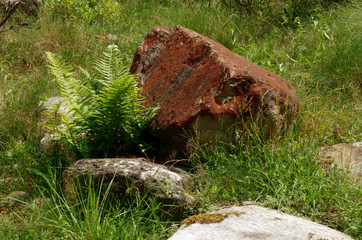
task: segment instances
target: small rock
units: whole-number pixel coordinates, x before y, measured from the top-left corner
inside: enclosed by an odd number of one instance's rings
[[[53,134],[45,133],[45,135],[40,141],[41,150],[44,152],[48,152],[48,150],[55,146],[57,146],[58,141],[59,143],[60,138],[57,134]]]
[[[332,167],[335,165],[346,170],[350,172],[354,175],[357,182],[361,181],[362,173],[362,142],[357,142],[353,143],[343,143],[330,146],[321,148],[320,153],[319,151],[322,161],[323,166]]]
[[[169,240],[259,240],[290,240],[292,239],[299,240],[354,240],[345,234],[320,224],[297,217],[282,213],[278,211],[252,205],[238,207],[233,207],[212,213],[204,214],[193,216],[185,220],[180,228]]]
[[[194,202],[194,198],[187,193],[184,187],[189,184],[188,178],[183,174],[174,172],[162,165],[149,162],[142,158],[114,158],[112,159],[86,159],[80,160],[65,170],[63,175],[63,179],[65,183],[65,191],[68,196],[72,194],[74,186],[74,180],[78,178],[81,183],[87,183],[90,175],[96,184],[101,181],[104,187],[107,188],[109,183],[113,180],[111,193],[114,196],[123,197],[127,187],[136,187],[138,192],[142,194],[147,193],[155,197],[160,201],[166,204],[174,204],[185,207],[190,205]]]
[[[64,97],[55,96],[57,97],[52,97],[48,98],[46,102],[42,103],[42,105],[46,112],[51,112],[56,105],[60,103],[60,105],[58,111],[59,113],[67,115],[69,114],[69,110],[67,108],[66,104],[62,103],[68,99]]]
[[[42,121],[46,123],[48,121],[49,117],[52,118],[53,116],[54,107],[58,106],[57,107],[57,111],[59,114],[63,114],[69,116],[73,115],[70,113],[66,103],[67,98],[63,97],[55,96],[57,97],[51,97],[47,99],[48,100],[40,105],[44,108],[44,113]],[[57,134],[53,132],[46,132],[49,130],[47,129],[46,128],[44,136],[40,141],[41,150],[44,152],[48,152],[52,149],[56,149],[60,148],[59,142],[60,138],[61,137]],[[59,123],[58,128],[60,129],[65,128],[64,124],[60,122]]]

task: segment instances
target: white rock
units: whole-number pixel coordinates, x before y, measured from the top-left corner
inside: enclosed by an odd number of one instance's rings
[[[189,225],[183,224],[180,228],[169,240],[319,240],[351,240],[352,238],[340,232],[320,224],[273,210],[253,205],[248,206],[234,207],[218,211],[218,213],[228,214],[224,220],[218,223],[214,223],[204,224],[196,223]]]

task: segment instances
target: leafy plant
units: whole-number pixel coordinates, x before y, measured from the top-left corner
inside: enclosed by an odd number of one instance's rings
[[[55,77],[60,89],[61,95],[67,99],[61,102],[67,106],[68,113],[58,113],[62,123],[58,125],[57,121],[49,122],[48,127],[60,135],[84,157],[115,156],[122,150],[127,150],[128,147],[133,147],[139,141],[139,137],[146,124],[153,113],[153,110],[146,109],[142,105],[144,98],[139,94],[135,75],[129,75],[126,70],[122,65],[120,58],[120,51],[116,45],[110,45],[104,53],[103,58],[98,60],[95,65],[95,75],[93,76],[86,70],[80,67],[79,68],[84,78],[76,78],[75,74],[69,66],[59,57],[53,53],[47,52],[49,64],[52,73]],[[54,108],[55,114],[52,120],[55,120],[59,104]]]

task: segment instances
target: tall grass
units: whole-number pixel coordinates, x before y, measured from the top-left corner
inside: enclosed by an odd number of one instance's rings
[[[2,239],[55,239],[59,238],[82,239],[164,239],[173,232],[172,222],[160,212],[159,206],[151,199],[140,197],[117,208],[111,208],[96,204],[98,193],[93,191],[74,206],[59,195],[62,171],[75,158],[62,148],[44,154],[40,148],[40,140],[44,135],[45,131],[41,124],[42,109],[39,104],[48,97],[60,94],[46,66],[46,51],[61,55],[69,65],[82,66],[88,70],[109,44],[117,44],[127,64],[131,63],[135,50],[152,27],[159,26],[174,27],[180,24],[215,40],[255,63],[280,75],[293,84],[300,98],[301,107],[294,131],[282,141],[274,139],[266,143],[260,142],[256,131],[235,145],[225,144],[214,151],[201,151],[196,162],[196,186],[195,191],[200,203],[198,211],[213,208],[218,205],[250,200],[291,213],[306,216],[359,238],[361,230],[359,226],[361,190],[359,185],[354,183],[348,173],[336,168],[326,170],[320,169],[317,151],[320,146],[344,142],[362,141],[360,112],[361,98],[361,3],[357,1],[286,1],[238,1],[246,4],[239,8],[231,3],[237,1],[177,1],[173,0],[97,1],[45,0],[37,15],[30,16],[17,11],[0,30],[0,177],[7,180],[0,183],[0,198],[14,190],[26,190],[36,197],[46,198],[46,210],[30,205],[21,212],[13,212],[13,225],[7,228],[0,224]],[[54,179],[51,188],[45,179]],[[21,26],[21,22],[28,22],[28,27]],[[54,190],[43,191],[41,186]],[[40,177],[35,172],[42,173],[46,178]]]
[[[247,29],[248,23],[258,30],[258,26],[248,21],[241,23],[239,18],[234,17],[228,26],[240,34],[235,36],[234,51],[253,62],[278,74],[290,81],[294,85],[301,102],[301,109],[300,113],[303,120],[303,132],[318,139],[320,143],[330,144],[348,141],[362,141],[361,128],[360,110],[361,100],[361,79],[360,74],[362,70],[360,41],[361,37],[359,29],[361,28],[360,15],[361,4],[355,4],[338,11],[334,10],[313,12],[309,17],[299,21],[296,27],[287,29],[278,28],[260,38],[245,39],[250,33]]]
[[[205,162],[196,169],[197,181],[197,188],[201,201],[200,205],[204,207],[211,203],[217,203],[221,205],[248,200],[261,203],[266,206],[282,210],[286,212],[308,217],[316,221],[358,237],[360,233],[359,225],[362,219],[360,213],[361,185],[355,183],[352,176],[338,168],[325,170],[319,165],[318,142],[304,137],[298,133],[287,136],[281,143],[279,138],[271,140],[266,143],[261,141],[258,130],[253,130],[246,138],[242,136],[236,145],[224,144],[213,150],[203,150],[195,161]]]
[[[170,235],[173,231],[173,222],[169,220],[167,215],[160,209],[160,205],[155,199],[137,195],[131,200],[126,198],[122,200],[118,200],[116,205],[109,205],[110,196],[109,192],[112,183],[108,186],[103,186],[107,188],[105,195],[102,195],[100,191],[94,188],[93,184],[89,183],[85,196],[83,187],[78,186],[76,191],[74,200],[70,200],[62,195],[62,192],[54,188],[55,187],[53,179],[45,179],[49,184],[46,189],[40,191],[47,194],[41,194],[42,199],[37,202],[28,203],[21,211],[11,213],[7,221],[0,225],[1,237],[5,239],[77,239],[81,240],[92,239],[164,239]]]

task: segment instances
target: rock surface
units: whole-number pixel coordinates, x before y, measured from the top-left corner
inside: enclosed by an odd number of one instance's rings
[[[49,117],[49,115],[53,115],[54,108],[57,108],[57,113],[62,114],[69,116],[71,116],[71,114],[67,108],[67,104],[64,102],[68,99],[64,97],[55,96],[57,97],[52,97],[48,98],[46,102],[42,103],[41,105],[44,110],[45,113],[42,120],[43,122],[47,122]],[[48,152],[50,149],[55,148],[59,148],[58,144],[60,139],[60,136],[54,133],[46,132],[43,137],[40,141],[41,150],[44,152]],[[65,128],[64,124],[60,123],[59,122],[58,128]]]
[[[174,204],[182,206],[186,206],[192,204],[194,200],[192,196],[188,195],[184,187],[187,185],[189,180],[187,176],[170,170],[165,166],[149,162],[142,158],[112,158],[107,159],[86,159],[80,160],[65,170],[63,177],[66,184],[65,189],[66,193],[72,193],[72,183],[75,178],[82,180],[87,178],[89,175],[93,177],[95,183],[103,179],[103,186],[108,187],[108,184],[113,180],[111,193],[122,198],[128,187],[136,187],[140,193],[148,193],[154,196],[160,201],[167,204]]]
[[[48,98],[46,102],[42,103],[42,107],[44,108],[46,112],[52,112],[54,107],[59,106],[59,108],[57,109],[59,113],[63,114],[68,115],[70,114],[68,109],[67,108],[67,104],[63,102],[67,100],[67,98],[58,96],[54,96],[56,97],[52,97]]]
[[[320,150],[320,155],[322,159],[322,163],[333,166],[334,164],[341,168],[351,172],[354,175],[357,182],[361,181],[362,175],[362,142],[358,142],[354,143],[343,143],[325,147]]]
[[[151,106],[160,102],[160,108],[157,114],[151,121],[152,132],[155,136],[183,148],[187,145],[184,135],[193,135],[196,129],[201,143],[207,143],[217,138],[221,140],[229,139],[226,133],[235,123],[240,122],[240,113],[254,120],[261,111],[265,120],[264,127],[272,133],[279,133],[283,130],[285,121],[290,120],[299,107],[299,100],[291,84],[279,76],[252,63],[214,41],[191,30],[178,26],[174,30],[163,27],[155,27],[148,34],[145,41],[137,48],[130,72],[134,74],[139,74],[139,83],[142,88],[141,93],[147,97],[146,105]]]
[[[300,218],[282,213],[278,211],[252,205],[247,206],[234,207],[226,209],[210,214],[204,214],[199,218],[195,217],[191,220],[196,219],[196,221],[191,221],[185,220],[183,225],[180,228],[169,240],[257,240],[346,240],[351,240],[352,238],[340,232],[319,224]],[[207,221],[208,217],[215,220]],[[225,217],[220,219],[220,215]]]

